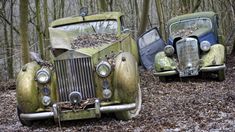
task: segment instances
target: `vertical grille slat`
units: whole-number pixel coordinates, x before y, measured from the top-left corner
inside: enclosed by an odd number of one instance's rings
[[[86,96],[86,98],[88,98],[88,94],[87,85],[88,81],[87,80],[87,75],[86,70],[84,70],[83,71],[84,78],[85,82],[85,86],[84,87],[85,91],[84,89]],[[88,64],[86,62],[86,59],[84,57],[83,60],[84,64]],[[83,65],[83,68],[85,69],[85,65]]]
[[[86,71],[88,72],[87,76],[88,76],[89,79],[91,77],[89,73],[90,71],[91,70]],[[88,60],[87,59],[87,64],[89,68],[90,66],[90,64]],[[89,93],[90,96],[92,93],[90,89],[88,89]],[[88,84],[88,87],[91,87],[90,81]]]
[[[55,60],[55,69],[57,78],[57,82],[59,97],[59,101],[66,102],[64,101],[69,101],[69,94],[74,91],[77,91],[81,93],[82,95],[82,99],[85,100],[85,99],[95,97],[95,93],[94,82],[93,78],[91,58],[87,57],[85,58],[66,59],[62,60]]]

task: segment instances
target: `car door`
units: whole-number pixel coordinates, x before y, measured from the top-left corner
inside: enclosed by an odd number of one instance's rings
[[[164,50],[165,44],[163,40],[159,34],[158,30],[156,27],[149,30],[140,36],[137,41],[139,52],[140,57],[142,65],[148,70],[155,68],[153,66],[154,62],[154,58],[156,54],[157,53]]]

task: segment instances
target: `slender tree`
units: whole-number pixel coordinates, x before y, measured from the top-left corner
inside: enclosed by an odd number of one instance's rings
[[[45,38],[44,42],[44,46],[47,48],[49,45],[49,33],[48,26],[49,28],[48,15],[48,9],[47,0],[44,0],[43,6],[44,14],[44,21],[45,27],[44,31],[45,33],[45,37],[43,38]],[[45,58],[47,58],[48,55],[46,51],[45,57],[46,56]]]
[[[99,0],[99,2],[100,8],[102,12],[108,11],[107,1],[105,0]]]
[[[144,0],[143,3],[142,14],[141,15],[140,24],[138,32],[138,36],[142,34],[145,30],[147,26],[148,12],[150,0]]]
[[[11,11],[10,19],[11,23],[10,30],[10,37],[11,35],[10,43],[10,47],[9,45],[10,49],[10,56],[8,56],[10,60],[9,59],[8,70],[9,78],[12,79],[13,79],[14,75],[13,74],[13,56],[14,42],[13,27],[13,22],[14,24],[13,19],[13,13],[14,15],[13,10],[13,8],[14,4],[12,0],[10,0],[10,13]]]
[[[42,58],[44,58],[44,50],[43,39],[43,35],[41,31],[41,25],[42,27],[41,22],[41,17],[40,4],[40,0],[35,0],[36,10],[36,27],[39,44],[39,48],[40,52]]]
[[[28,0],[20,0],[20,36],[21,44],[22,58],[23,64],[25,64],[29,62],[29,54],[28,37]]]
[[[53,0],[53,20],[56,20],[57,18],[57,7],[56,9],[57,5],[57,0]]]
[[[193,13],[198,9],[201,3],[201,0],[197,0],[195,6],[194,5],[191,11]],[[193,3],[193,2],[192,1],[192,3]]]
[[[160,34],[162,35],[163,39],[166,39],[165,32],[164,20],[163,15],[164,15],[162,11],[161,1],[159,0],[155,0],[156,7],[157,11],[158,18],[158,22],[160,26],[159,30],[160,28]]]

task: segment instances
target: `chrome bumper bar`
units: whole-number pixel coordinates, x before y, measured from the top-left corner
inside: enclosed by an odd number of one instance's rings
[[[159,76],[170,76],[178,74],[179,73],[175,70],[173,70],[171,71],[157,72],[154,73],[154,75]]]
[[[94,101],[96,102],[95,106],[95,110],[97,114],[101,113],[114,112],[121,111],[132,110],[136,108],[136,103],[124,104],[120,105],[104,106],[100,106],[99,100]],[[56,104],[54,104],[53,107],[53,112],[48,112],[32,113],[22,113],[20,114],[20,118],[24,119],[25,120],[36,120],[52,118],[57,118],[58,114],[58,108]]]
[[[20,118],[24,119],[25,120],[38,120],[42,119],[53,118],[54,116],[54,112],[41,112],[39,113],[24,113],[20,114]]]
[[[200,68],[200,71],[203,72],[210,72],[222,70],[226,68],[225,64],[222,64],[224,65],[216,66],[204,67]]]
[[[224,63],[223,65],[217,66],[204,67],[200,68],[200,72],[210,72],[222,70],[226,68],[226,66]],[[178,74],[179,73],[175,70],[173,70],[171,71],[157,72],[154,73],[154,75],[159,76],[170,76]]]

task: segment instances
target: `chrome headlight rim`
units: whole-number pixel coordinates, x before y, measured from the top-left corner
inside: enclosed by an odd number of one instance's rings
[[[172,45],[168,45],[164,47],[164,53],[167,54],[165,55],[169,57],[173,55],[175,51],[174,47]]]
[[[208,41],[202,41],[200,44],[200,49],[205,52],[209,51],[211,47],[211,43]]]
[[[40,69],[39,69],[36,74],[36,79],[39,83],[44,84],[49,82],[51,77],[50,73],[48,68],[44,68],[44,67]],[[46,77],[46,79],[42,79],[42,77]]]
[[[109,73],[110,75],[112,68],[111,70],[111,65],[106,61],[101,61],[96,67],[96,71],[99,76],[104,78],[105,77],[109,76]],[[106,67],[108,69],[105,74],[104,74],[100,72],[100,68],[103,68],[101,67]]]

